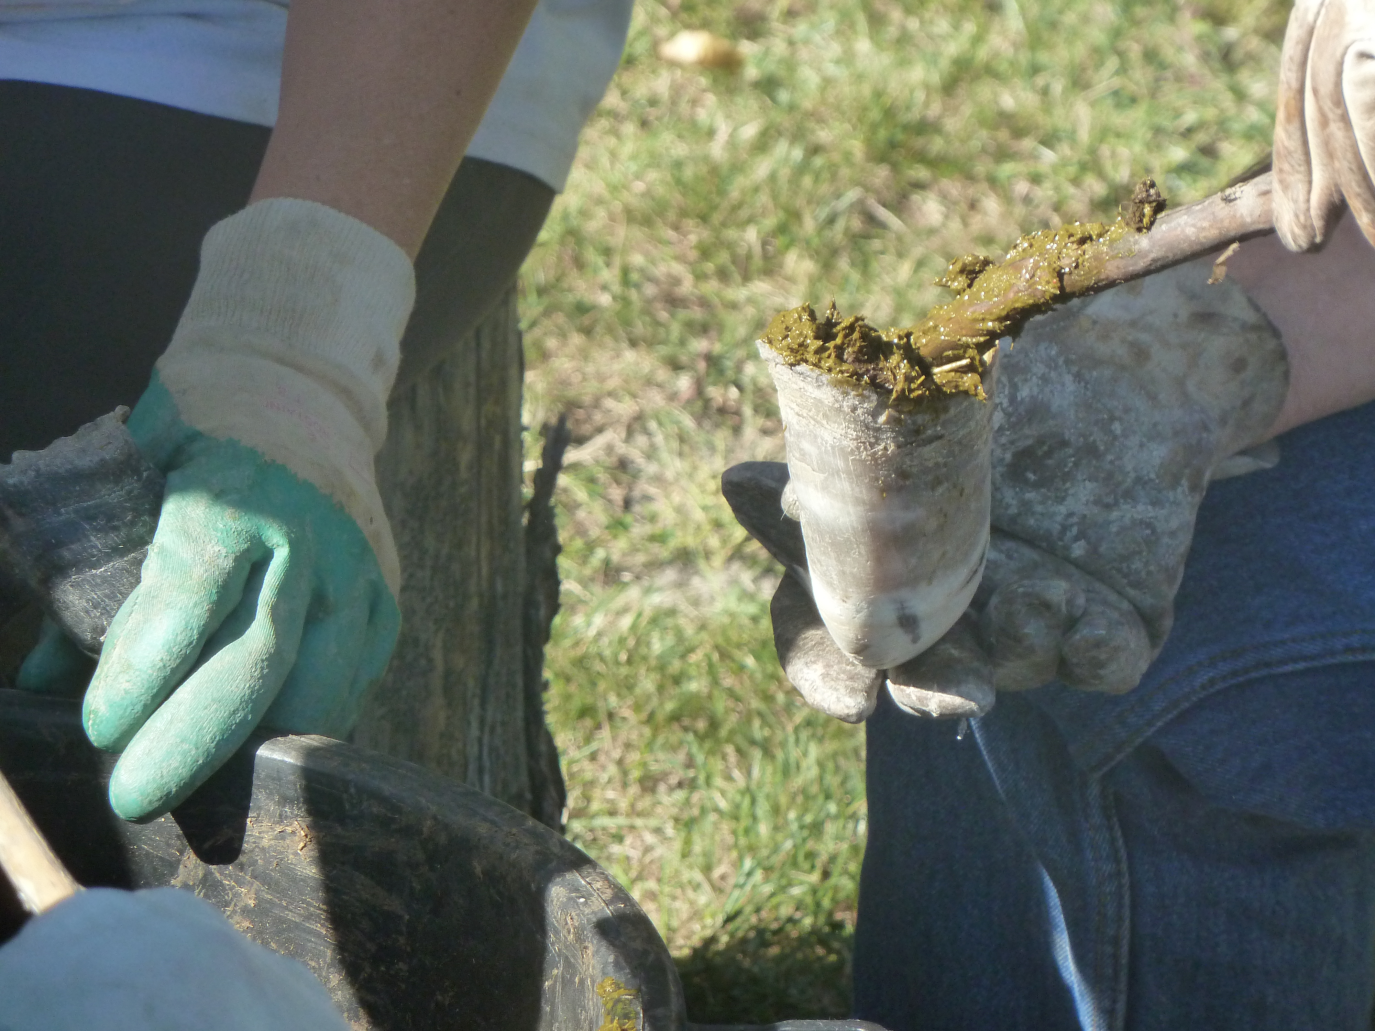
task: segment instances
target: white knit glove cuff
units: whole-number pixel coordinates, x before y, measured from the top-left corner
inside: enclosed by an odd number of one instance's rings
[[[399,564],[375,483],[373,459],[387,437],[386,402],[399,362],[399,343],[414,300],[414,272],[408,256],[390,239],[360,221],[320,204],[296,199],[270,199],[256,203],[212,227],[203,244],[199,277],[169,348],[156,367],[186,423],[212,437],[237,440],[282,465],[336,500],[358,524],[372,545],[392,593],[399,592]]]

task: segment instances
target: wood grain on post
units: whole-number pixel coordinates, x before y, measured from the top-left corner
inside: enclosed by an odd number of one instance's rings
[[[377,462],[378,484],[395,536],[402,569],[402,630],[385,679],[368,697],[353,737],[354,742],[411,761],[471,785],[555,827],[561,827],[563,789],[554,744],[544,724],[542,697],[543,646],[556,603],[546,597],[532,621],[530,592],[558,592],[553,563],[558,546],[551,521],[531,558],[524,515],[521,404],[524,364],[514,285],[469,334],[446,342],[443,360],[390,401],[388,438]]]
[[[519,325],[513,289],[466,338],[451,341],[443,361],[389,404],[389,436],[377,461],[378,486],[392,527],[402,567],[402,629],[385,680],[369,696],[353,737],[355,742],[441,772],[529,812],[532,796],[526,743],[523,640],[525,564],[522,512],[521,398],[523,371]]]

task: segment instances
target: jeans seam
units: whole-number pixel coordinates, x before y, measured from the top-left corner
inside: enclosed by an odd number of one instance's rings
[[[1092,837],[1095,855],[1091,861],[1104,873],[1103,889],[1095,906],[1097,928],[1093,936],[1098,944],[1095,958],[1097,981],[1108,994],[1102,1006],[1103,1031],[1124,1031],[1128,990],[1130,927],[1130,874],[1123,840],[1111,794],[1101,778],[1091,777],[1086,800],[1090,805],[1091,819],[1099,825]]]
[[[1070,746],[1076,762],[1092,776],[1102,776],[1164,724],[1211,693],[1264,676],[1356,662],[1375,660],[1375,630],[1322,634],[1313,634],[1279,640],[1265,645],[1266,656],[1244,666],[1220,670],[1199,680],[1190,688],[1152,712],[1148,705],[1175,686],[1189,681],[1211,666],[1254,652],[1256,648],[1245,648],[1212,655],[1194,663],[1163,681],[1137,704],[1096,723],[1085,737],[1086,744]],[[1294,655],[1293,649],[1326,642],[1334,644],[1344,640],[1350,643],[1338,651],[1325,650],[1322,654]],[[1286,652],[1276,657],[1273,652],[1281,648]]]

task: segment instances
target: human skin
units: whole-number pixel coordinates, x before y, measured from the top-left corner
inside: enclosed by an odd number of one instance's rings
[[[1375,252],[1348,211],[1321,251],[1295,254],[1286,249],[1277,236],[1269,235],[1245,242],[1227,262],[1227,274],[1241,285],[1281,332],[1289,358],[1290,382],[1285,402],[1270,435],[1277,435],[1297,426],[1375,399]]]
[[[279,117],[251,198],[293,197],[320,202],[357,218],[386,234],[414,259],[442,197],[496,87],[534,7],[534,0],[295,0],[289,14]],[[1291,387],[1273,434],[1375,398],[1375,253],[1347,213],[1321,252],[1293,255],[1273,235],[1246,242],[1228,262],[1228,270],[1281,330],[1290,357]]]
[[[359,219],[391,238],[413,259],[532,13],[536,0],[293,0],[288,18],[279,114],[250,200],[289,197],[319,202]]]

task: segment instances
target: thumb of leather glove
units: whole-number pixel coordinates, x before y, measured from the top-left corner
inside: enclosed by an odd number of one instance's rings
[[[1288,23],[1282,53],[1274,147],[1275,225],[1282,242],[1293,251],[1307,251],[1322,244],[1341,216],[1344,206],[1349,206],[1366,237],[1375,245],[1375,62],[1375,0],[1296,0]]]
[[[728,470],[722,485],[740,522],[790,570],[774,601],[775,637],[786,674],[814,707],[851,721],[866,717],[883,680],[897,704],[921,716],[978,716],[992,705],[995,690],[1027,689],[1057,679],[1082,689],[1119,693],[1134,687],[1168,635],[1197,510],[1210,479],[1236,454],[1266,437],[1287,392],[1287,356],[1277,331],[1234,283],[1207,286],[1210,266],[1199,262],[1069,304],[1030,322],[1012,348],[1001,355],[993,434],[991,539],[983,577],[969,612],[931,649],[884,674],[837,662],[845,656],[818,635],[821,619],[796,596],[806,585],[805,551],[786,514],[784,466],[771,473],[772,507],[762,488],[742,490],[743,479],[761,485],[770,480],[751,463]]]
[[[117,814],[133,820],[167,811],[194,790],[262,723],[272,729],[341,736],[353,726],[364,691],[384,672],[399,629],[397,558],[373,476],[373,457],[386,437],[386,402],[414,292],[412,265],[398,246],[360,221],[313,202],[276,198],[260,202],[213,227],[203,245],[201,271],[175,336],[127,425],[142,451],[168,478],[163,506],[139,585],[116,614],[83,704],[84,727],[95,745],[122,753],[110,781],[110,801]]]
[[[849,723],[860,722],[873,711],[884,676],[878,671],[866,668],[844,653],[831,637],[812,598],[803,533],[796,515],[785,511],[784,496],[789,480],[788,466],[779,462],[746,462],[728,468],[722,475],[722,492],[737,520],[787,571],[776,590],[770,609],[776,651],[786,676],[811,707]]]
[[[739,523],[786,569],[769,606],[776,651],[785,675],[810,707],[848,723],[866,720],[876,706],[879,690],[894,673],[864,667],[835,644],[813,600],[804,539],[790,490],[788,465],[780,462],[746,462],[728,468],[722,476],[722,491]],[[968,617],[963,617],[927,654],[937,651],[938,661],[924,665],[921,686],[896,685],[889,679],[890,692],[907,709],[938,717],[975,717],[990,709],[995,698],[987,663],[972,633]]]

